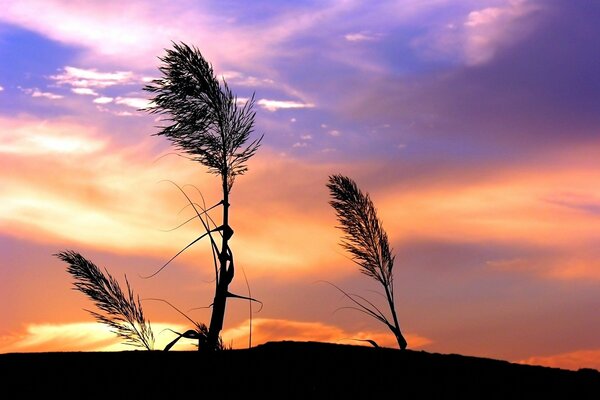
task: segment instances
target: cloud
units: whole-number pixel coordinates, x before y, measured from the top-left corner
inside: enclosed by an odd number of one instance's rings
[[[0,86],[0,92],[3,91],[4,91],[4,87]]]
[[[536,356],[517,361],[517,362],[522,364],[539,365],[550,367],[568,369],[573,370],[577,370],[581,368],[591,368],[600,371],[600,349],[589,349],[585,350],[580,350],[548,356]]]
[[[73,322],[59,324],[43,323],[27,324],[22,332],[16,332],[0,337],[0,353],[15,352],[91,351],[114,351],[131,350],[135,348],[125,344],[103,324],[92,322]],[[253,320],[253,346],[272,341],[290,340],[301,341],[317,341],[371,346],[370,344],[360,341],[360,339],[370,339],[385,347],[398,347],[392,334],[384,331],[348,331],[338,327],[318,322],[307,322],[279,319],[258,318]],[[152,322],[152,327],[155,337],[155,349],[163,349],[175,336],[164,330],[170,329],[181,332],[188,328],[182,325],[163,322]],[[223,330],[222,336],[225,343],[232,343],[234,348],[247,348],[249,321],[244,321],[236,327]],[[407,333],[406,337],[412,348],[420,348],[431,343],[430,339],[417,335]],[[195,349],[193,341],[183,339],[174,347],[178,350]]]
[[[271,341],[289,340],[294,341],[314,341],[372,346],[368,343],[360,341],[367,339],[375,340],[382,347],[398,347],[392,332],[370,330],[352,331],[320,322],[300,321],[281,319],[257,318],[252,321],[252,332],[253,346]],[[247,347],[249,327],[249,321],[245,321],[238,326],[224,330],[222,335],[225,343],[233,342],[234,347],[239,348]],[[433,342],[429,339],[412,333],[404,335],[412,348],[420,348]]]
[[[214,178],[195,163],[173,156],[161,158],[150,150],[156,144],[156,138],[134,139],[133,144],[117,146],[105,129],[92,127],[84,122],[21,118],[17,119],[0,119],[0,131],[3,156],[0,160],[5,188],[0,192],[2,231],[9,236],[24,237],[39,243],[61,243],[67,241],[115,252],[142,252],[161,257],[170,257],[196,237],[197,229],[193,222],[173,232],[159,231],[176,226],[192,216],[190,208],[178,213],[186,205],[185,200],[171,184],[158,182],[168,179],[181,185],[192,183],[200,187],[208,202],[220,198]],[[249,164],[252,173],[239,178],[236,182],[236,254],[260,276],[264,274],[290,277],[305,273],[328,263],[337,255],[330,249],[336,245],[337,234],[331,226],[322,224],[329,216],[322,186],[330,169],[327,165],[310,166],[291,158],[284,159],[265,146]],[[210,260],[210,249],[200,242],[191,251],[201,257],[205,255]],[[39,165],[54,172],[49,176],[39,172]],[[263,213],[266,208],[273,217],[265,220]],[[198,201],[195,191],[188,188],[190,196]],[[315,217],[306,219],[307,209]],[[317,243],[313,241],[314,236],[321,238]],[[281,183],[274,187],[273,180]]]
[[[412,145],[406,138],[413,138],[416,143],[436,143],[433,147],[446,154],[462,152],[462,159],[486,156],[488,160],[495,158],[505,160],[508,154],[515,160],[552,148],[556,149],[582,142],[590,142],[596,139],[600,118],[597,106],[600,102],[600,77],[594,72],[600,68],[600,59],[591,57],[595,45],[589,32],[600,32],[588,15],[600,15],[599,6],[581,7],[575,3],[549,2],[547,8],[524,16],[517,25],[531,23],[527,35],[515,35],[511,42],[494,47],[493,57],[482,63],[467,66],[460,62],[432,72],[402,77],[389,73],[381,74],[363,85],[359,83],[349,91],[346,83],[340,83],[334,90],[342,100],[336,106],[336,110],[357,123],[380,124],[383,120],[397,128],[383,136],[381,145],[387,148],[400,142]]]
[[[98,96],[98,93],[93,90],[93,89],[85,87],[74,87],[76,88],[71,88],[71,91],[74,93],[81,95],[85,95]]]
[[[64,43],[90,47],[105,57],[116,56],[127,56],[128,51],[131,58],[138,57],[149,49],[150,43],[155,44],[158,36],[172,37],[172,30],[166,28],[163,23],[157,23],[161,16],[173,10],[164,3],[156,6],[166,6],[161,14],[152,7],[145,7],[140,3],[125,7],[121,6],[118,2],[110,1],[100,6],[90,3],[79,3],[75,5],[71,2],[58,0],[44,1],[37,1],[33,0],[16,3],[10,2],[4,5],[3,20],[43,34],[53,39]],[[54,22],[61,21],[60,25]],[[127,25],[122,23],[128,21]]]
[[[341,134],[342,133],[338,130],[332,130],[328,131],[328,133],[330,136],[336,137],[339,137]]]
[[[363,32],[349,33],[344,35],[345,40],[352,42],[353,42],[376,41],[380,39],[382,35],[380,34],[374,34],[367,31],[361,31]]]
[[[188,164],[187,172],[173,173],[168,165],[175,160],[169,158],[157,164],[152,164],[152,156],[139,157],[140,143],[133,148],[112,148],[105,132],[99,131],[87,125],[57,120],[21,119],[0,119],[1,151],[5,154],[0,165],[4,171],[11,171],[4,176],[7,189],[0,193],[1,200],[5,206],[0,212],[0,218],[5,226],[12,226],[14,235],[28,235],[31,229],[46,231],[44,236],[32,235],[43,241],[53,241],[59,238],[92,244],[99,247],[134,248],[153,247],[165,237],[157,228],[172,225],[172,212],[178,212],[170,207],[163,220],[151,210],[155,205],[147,204],[147,196],[156,191],[175,194],[167,185],[157,185],[157,181],[168,177],[179,182],[200,181],[190,179],[188,173],[194,173],[194,166]],[[194,234],[183,229],[169,235],[175,242],[184,243]],[[40,174],[36,165],[44,165],[54,172],[50,175]],[[131,198],[135,210],[123,205],[121,197]],[[130,191],[135,188],[146,193],[139,197]],[[182,204],[173,198],[166,203]],[[35,156],[35,163],[30,162]]]
[[[91,94],[93,88],[102,88],[133,83],[139,83],[140,80],[130,71],[99,72],[95,69],[85,69],[68,66],[65,66],[62,73],[50,76],[50,78],[60,85],[68,85],[77,88],[78,92],[74,89],[73,92],[80,94]]]
[[[272,100],[265,99],[261,99],[257,101],[258,105],[264,108],[269,111],[273,112],[282,109],[294,109],[313,108],[315,104],[292,101]]]
[[[570,281],[576,280],[587,281],[600,281],[600,263],[598,260],[599,255],[584,248],[573,250],[573,254],[568,254],[567,251],[553,251],[550,249],[545,252],[541,251],[536,255],[530,255],[517,258],[503,259],[493,260],[486,262],[487,266],[499,271],[508,272],[533,273],[539,276],[554,279]]]
[[[0,137],[2,138],[0,146],[0,153],[13,154],[26,157],[47,154],[57,155],[62,154],[73,154],[88,155],[99,151],[106,146],[106,140],[97,138],[92,133],[87,136],[82,136],[77,133],[78,126],[70,123],[49,123],[32,119],[18,122],[13,120],[0,118]]]
[[[53,324],[49,323],[27,324],[23,332],[15,333],[0,338],[0,353],[15,352],[44,352],[77,351],[118,351],[135,349],[135,347],[124,344],[106,325],[93,322],[72,322],[74,323]],[[166,329],[171,329],[182,332],[185,326],[168,323],[151,323],[155,336],[155,349],[161,349],[173,339],[172,335],[158,333]],[[182,342],[184,348],[191,348],[191,344]],[[176,348],[181,349],[182,345],[178,344]]]
[[[106,97],[102,96],[104,97],[99,97],[93,100],[94,103],[99,104],[107,104],[113,102],[114,98],[110,97]]]
[[[254,76],[248,75],[238,71],[226,71],[218,75],[223,77],[230,85],[244,86],[253,87],[270,85],[274,84],[274,80],[267,78],[259,78]]]
[[[531,0],[510,0],[502,7],[490,7],[470,12],[464,24],[466,33],[463,48],[466,65],[477,65],[490,61],[494,56],[497,48],[505,43],[523,39],[533,28],[531,19],[523,20],[530,14],[539,9]]]
[[[152,103],[150,100],[144,98],[130,97],[118,97],[115,99],[115,103],[127,106],[133,108],[138,109],[142,109],[150,107]]]
[[[20,88],[23,93],[30,95],[34,98],[46,98],[51,100],[55,100],[62,99],[64,96],[57,94],[49,92],[43,92],[41,91],[37,88]]]
[[[3,10],[0,20],[41,34],[55,41],[84,48],[83,62],[111,61],[146,68],[156,62],[156,57],[174,41],[184,40],[191,43],[203,43],[203,50],[216,65],[228,61],[237,66],[258,59],[272,51],[268,46],[281,39],[282,31],[242,24],[234,19],[223,16],[222,9],[216,10],[207,3],[174,2],[166,0],[158,0],[151,3],[133,0],[126,5],[119,1],[110,0],[99,4],[92,2],[74,2],[61,0],[2,2]],[[219,40],[214,39],[217,31]],[[288,22],[289,27],[297,25]]]
[[[533,1],[527,0],[508,0],[490,7],[485,7],[485,2],[483,8],[469,9],[464,15],[456,14],[452,18],[433,22],[425,34],[412,39],[411,44],[421,55],[429,59],[457,61],[462,64],[473,66],[484,64],[492,60],[499,49],[523,40],[536,28],[539,21],[535,18],[535,13],[544,7]],[[475,6],[481,7],[481,3],[471,3]],[[456,8],[461,11],[461,6]]]

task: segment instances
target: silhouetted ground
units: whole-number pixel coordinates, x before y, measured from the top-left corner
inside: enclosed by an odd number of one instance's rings
[[[3,398],[21,398],[26,394],[60,395],[64,397],[91,398],[153,398],[185,394],[188,399],[205,399],[212,394],[220,393],[219,398],[290,398],[370,399],[379,394],[390,395],[394,398],[485,399],[492,398],[537,398],[600,399],[600,374],[597,370],[586,369],[575,372],[561,369],[513,364],[504,361],[456,355],[433,354],[421,351],[409,351],[309,342],[272,342],[247,350],[233,350],[210,354],[201,354],[197,352],[164,352],[128,351],[124,352],[34,353],[0,354],[0,384]],[[14,389],[18,390],[14,396],[4,397]]]

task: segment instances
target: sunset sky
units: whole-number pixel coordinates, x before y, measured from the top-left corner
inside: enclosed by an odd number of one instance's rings
[[[254,296],[264,303],[262,311],[253,314],[253,346],[269,340],[313,340],[359,344],[349,339],[374,339],[382,345],[395,346],[395,340],[385,327],[357,312],[340,308],[350,304],[324,280],[383,304],[376,285],[360,273],[340,247],[335,215],[328,203],[327,177],[338,172],[352,177],[372,197],[395,250],[395,294],[400,323],[411,348],[444,353],[457,353],[567,368],[600,367],[600,23],[599,1],[538,0],[230,1],[140,1],[0,0],[0,352],[123,349],[121,342],[83,310],[94,306],[74,289],[65,264],[51,255],[63,249],[75,249],[122,281],[125,273],[139,297],[167,299],[195,320],[209,323],[209,306],[214,292],[212,259],[207,243],[199,242],[156,277],[143,280],[203,231],[199,222],[166,233],[192,215],[179,191],[163,180],[198,186],[209,205],[219,202],[218,180],[201,165],[174,155],[168,141],[156,135],[156,117],[137,110],[149,104],[143,84],[158,76],[159,57],[175,40],[197,46],[241,99],[256,93],[256,135],[264,134],[263,146],[249,164],[249,172],[236,180],[231,199],[232,248],[239,268],[230,290],[247,296],[242,266]],[[229,300],[222,339],[237,349],[248,346],[248,302]],[[189,329],[190,323],[163,303],[147,300],[142,303],[161,345],[173,337],[165,328]]]

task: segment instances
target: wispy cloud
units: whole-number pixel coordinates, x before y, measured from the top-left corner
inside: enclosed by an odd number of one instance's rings
[[[156,61],[156,56],[173,41],[185,40],[194,43],[204,43],[203,50],[211,55],[211,60],[221,63],[225,60],[237,60],[238,65],[247,62],[249,58],[256,59],[256,54],[265,54],[268,50],[266,44],[275,40],[274,35],[260,34],[259,30],[252,27],[245,27],[233,20],[229,20],[211,9],[210,5],[200,2],[193,3],[158,0],[151,3],[133,0],[127,4],[117,1],[107,1],[100,4],[92,2],[82,2],[75,5],[71,1],[57,0],[33,1],[3,2],[3,11],[0,15],[0,20],[40,33],[53,40],[69,45],[83,46],[87,61],[127,61],[128,64],[143,68]],[[213,40],[215,32],[219,32],[219,41]]]
[[[67,123],[47,123],[43,121],[39,121],[31,120],[25,123],[4,119],[0,119],[0,138],[2,138],[0,145],[0,153],[15,154],[23,156],[46,154],[59,154],[63,153],[82,154],[88,154],[96,152],[105,147],[106,143],[104,139],[93,138],[93,134],[84,136],[78,134],[75,125]]]
[[[131,346],[126,345],[105,325],[94,322],[75,322],[60,324],[28,324],[23,332],[15,332],[0,338],[0,353],[13,352],[61,351],[111,351],[132,350]],[[374,340],[382,347],[396,347],[393,335],[379,331],[351,331],[319,322],[311,322],[277,319],[260,318],[253,320],[253,346],[272,341],[288,340],[303,341],[319,341],[370,346],[370,344],[360,341],[366,339]],[[168,329],[183,332],[187,327],[177,324],[161,322],[152,322],[152,327],[155,334],[155,349],[162,349],[174,338],[174,334],[168,333]],[[222,334],[225,343],[232,343],[234,348],[247,348],[249,321],[244,321],[236,327],[225,329]],[[431,339],[410,333],[406,335],[413,348],[420,348],[431,343]],[[194,342],[187,340],[183,340],[177,344],[176,349],[193,349]]]
[[[52,100],[56,100],[61,99],[65,96],[50,92],[46,92],[42,91],[37,88],[20,88],[23,93],[30,95],[34,98],[46,98]]]
[[[294,101],[274,100],[265,99],[261,99],[257,101],[258,105],[264,108],[269,111],[273,112],[282,109],[294,109],[313,108],[315,104]]]
[[[93,322],[72,322],[74,323],[54,324],[50,323],[40,324],[28,324],[23,332],[18,332],[0,338],[0,353],[11,352],[86,351],[114,351],[131,350],[135,348],[125,344],[106,325]],[[176,324],[166,323],[152,323],[152,327],[155,334],[155,349],[161,349],[175,337],[170,334],[157,334],[162,331],[168,329],[183,331],[184,327]],[[191,348],[191,342],[187,342],[188,347]]]
[[[85,88],[91,90],[91,88],[104,88],[112,86],[133,83],[138,83],[139,79],[134,76],[133,72],[129,71],[103,72],[99,72],[95,69],[83,69],[70,66],[65,66],[62,73],[50,76],[50,78],[60,85],[68,85],[77,88],[81,88],[80,91]]]
[[[473,3],[474,7],[483,5],[483,8],[472,8],[464,15],[456,15],[452,23],[442,21],[432,24],[426,33],[413,39],[411,44],[424,56],[435,59],[447,59],[456,60],[471,66],[484,64],[492,60],[499,48],[522,40],[535,29],[535,21],[523,18],[540,8],[540,5],[528,0],[508,0],[487,8],[485,3]]]
[[[94,103],[99,104],[105,104],[113,102],[114,98],[110,97],[106,97],[102,96],[104,97],[99,97],[93,100]]]
[[[192,182],[202,188],[205,199],[217,198],[211,176],[203,173],[195,164],[177,157],[165,157],[157,161],[150,151],[154,138],[148,138],[129,146],[116,147],[108,141],[106,133],[83,123],[48,121],[33,119],[0,119],[0,133],[3,153],[10,156],[1,157],[0,165],[9,171],[2,176],[7,188],[0,192],[0,221],[10,227],[10,235],[29,235],[42,241],[54,243],[66,240],[116,251],[142,251],[162,256],[172,255],[195,237],[196,231],[191,224],[169,233],[160,231],[177,225],[191,215],[177,215],[185,200],[170,184],[158,182],[167,178],[182,185]],[[273,274],[274,269],[287,276],[301,274],[330,262],[337,255],[329,250],[337,241],[336,231],[322,224],[325,202],[314,203],[314,198],[320,194],[320,183],[327,175],[327,166],[309,167],[294,159],[283,159],[264,148],[251,163],[252,172],[236,185],[236,195],[245,200],[238,205],[236,228],[236,253],[258,274]],[[59,182],[37,173],[30,159],[35,155],[37,161],[52,165],[53,176],[62,177]],[[258,204],[285,218],[267,219],[256,225]],[[272,187],[273,179],[295,183],[291,188]],[[209,257],[209,249],[200,244],[193,249]],[[308,206],[315,218],[306,220],[305,213]],[[272,236],[277,231],[287,231],[285,236]],[[33,235],[30,230],[43,231],[44,235]],[[297,206],[297,201],[304,201],[309,205]],[[318,243],[311,242],[314,237],[321,237]],[[67,153],[70,157],[56,157]]]
[[[363,32],[349,33],[345,35],[344,36],[345,40],[349,41],[350,42],[356,42],[375,41],[380,40],[382,36],[381,34],[372,33],[367,31],[361,31]]]
[[[86,87],[75,87],[70,89],[74,94],[85,95],[98,96],[98,93],[93,90],[93,89]]]
[[[267,78],[261,78],[254,76],[245,74],[241,72],[237,71],[226,71],[218,75],[220,75],[230,84],[242,86],[254,87],[270,85],[274,84],[274,80]]]
[[[521,40],[533,27],[530,22],[520,23],[523,17],[539,8],[533,2],[526,0],[509,0],[506,4],[500,7],[490,7],[470,12],[464,24],[465,30],[464,53],[467,64],[472,65],[482,64],[492,59],[498,47],[512,41]]]
[[[148,107],[151,105],[151,101],[147,99],[143,98],[133,97],[118,97],[115,99],[115,103],[118,104],[124,105],[132,108],[139,109],[143,109]]]

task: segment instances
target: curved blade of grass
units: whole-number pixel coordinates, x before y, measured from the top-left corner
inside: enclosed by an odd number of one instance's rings
[[[178,334],[178,336],[166,346],[163,350],[164,351],[169,351],[181,338],[198,339],[199,337],[199,333],[193,330],[189,330],[183,333],[180,333],[174,332]]]
[[[166,267],[177,257],[186,250],[204,237],[208,235],[208,233],[206,233],[194,240],[186,246],[176,254],[168,261],[155,272],[153,274],[146,276],[140,276],[141,278],[146,279],[151,278],[155,276],[159,273]]]
[[[332,283],[327,281],[322,280],[318,282],[323,282],[328,284],[332,286],[342,293],[346,297],[356,304],[360,308],[348,307],[343,307],[339,309],[355,309],[363,312],[371,316],[381,322],[391,327],[391,325],[383,313],[372,303],[363,297],[355,294],[350,294],[345,291],[336,285]],[[375,311],[366,306],[355,299],[354,297],[357,297],[362,300],[366,302],[373,307]]]

